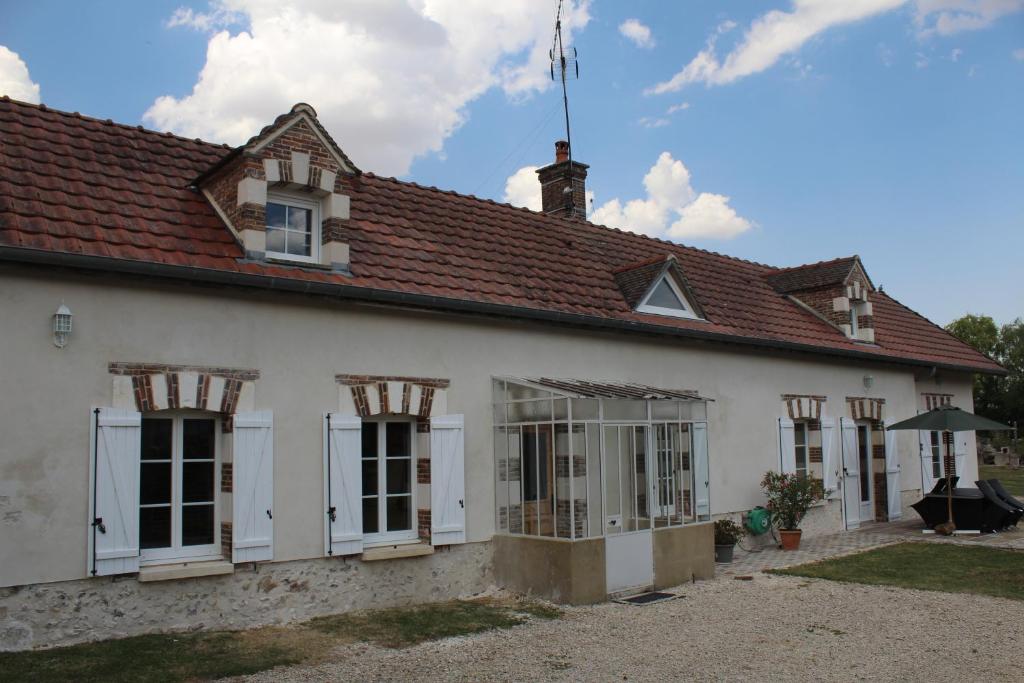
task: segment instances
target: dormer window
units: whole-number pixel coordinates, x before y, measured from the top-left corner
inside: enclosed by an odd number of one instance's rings
[[[694,312],[693,306],[688,303],[686,297],[679,287],[666,275],[659,279],[646,296],[637,307],[638,312],[686,318],[699,318]]]
[[[319,262],[320,228],[320,204],[319,200],[282,193],[268,192],[266,208],[266,254],[271,257],[306,262]]]

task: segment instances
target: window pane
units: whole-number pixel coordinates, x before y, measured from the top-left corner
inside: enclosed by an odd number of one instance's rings
[[[398,496],[387,498],[387,531],[401,531],[411,529],[411,496]]]
[[[214,543],[214,504],[205,505],[199,505],[183,506],[182,511],[182,545],[186,546],[197,545],[206,545]]]
[[[666,280],[662,279],[655,288],[646,302],[646,305],[654,306],[664,308],[685,310],[685,307],[668,284]]]
[[[213,459],[215,455],[215,421],[207,419],[184,419],[183,424],[183,459]]]
[[[172,421],[167,419],[144,418],[141,424],[141,460],[151,460],[172,459]]]
[[[269,227],[286,227],[286,213],[287,207],[281,204],[269,202],[266,205],[266,225]]]
[[[144,505],[155,504],[168,504],[171,500],[171,463],[149,462],[144,462],[141,467],[140,478],[140,504]]]
[[[596,420],[599,416],[599,402],[595,399],[571,399],[572,417],[573,421],[582,420]]]
[[[552,402],[548,399],[536,401],[530,401],[519,403],[513,403],[508,405],[508,415],[509,422],[524,422],[551,421]]]
[[[185,462],[182,467],[182,502],[206,502],[214,500],[214,480],[215,468],[213,462]]]
[[[675,401],[659,400],[651,402],[652,419],[679,420],[679,402]]]
[[[386,457],[390,458],[395,457],[409,457],[411,453],[410,443],[411,435],[411,431],[409,423],[400,423],[390,422],[386,424]]]
[[[378,461],[375,457],[374,459],[362,459],[362,495],[376,495],[378,491]]]
[[[170,506],[154,508],[140,508],[140,547],[144,549],[169,547],[171,543],[171,521]]]
[[[399,459],[388,459],[386,467],[387,485],[387,494],[411,493],[411,459],[407,458],[401,458]]]
[[[291,255],[310,256],[310,248],[309,235],[305,233],[288,232],[287,237],[287,253]]]
[[[507,385],[507,396],[508,400],[548,397],[552,397],[552,393],[548,391],[510,382]]]
[[[376,458],[378,455],[378,444],[377,440],[378,432],[378,423],[364,421],[361,428],[362,440],[362,458]]]
[[[292,230],[309,233],[310,229],[312,212],[308,209],[291,206],[288,206],[288,227]]]
[[[370,498],[364,498],[362,502],[363,512],[363,533],[377,533],[378,529],[378,500],[375,496]]]
[[[806,442],[806,431],[805,433],[806,426],[801,423],[797,423],[794,428],[794,438],[796,446],[803,446]]]
[[[603,400],[605,420],[647,420],[647,405],[645,401],[641,400]]]
[[[286,232],[282,229],[274,229],[268,228],[266,235],[266,248],[268,252],[285,253],[285,238]]]

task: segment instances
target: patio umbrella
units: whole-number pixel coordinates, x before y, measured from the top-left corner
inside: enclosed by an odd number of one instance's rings
[[[966,431],[1012,430],[1011,427],[949,405],[945,405],[887,427],[890,430],[943,431],[943,442],[946,447],[946,462],[951,462],[952,433]],[[946,524],[937,526],[935,530],[950,536],[955,530],[952,503],[952,468],[946,467],[946,482],[948,510],[948,520]]]

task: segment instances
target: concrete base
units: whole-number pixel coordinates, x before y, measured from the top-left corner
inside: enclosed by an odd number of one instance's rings
[[[552,601],[565,604],[591,604],[607,600],[604,538],[598,538],[574,541],[553,538],[501,535],[493,538],[495,577],[499,585],[515,591],[539,596]]]
[[[677,527],[658,529],[654,531],[653,543],[654,563],[654,587],[658,589],[666,588],[700,579],[709,579],[714,577],[714,523],[706,522]]]
[[[151,582],[230,574],[234,573],[234,564],[223,560],[195,562],[164,565],[146,566],[141,568],[138,574],[138,582]]]

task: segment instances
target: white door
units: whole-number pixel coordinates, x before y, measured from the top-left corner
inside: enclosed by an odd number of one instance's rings
[[[650,507],[657,499],[657,486],[653,474],[650,432],[648,425],[619,425],[604,427],[603,450],[605,482],[605,527],[606,587],[609,594],[650,587],[654,582],[653,548]]]
[[[841,428],[843,505],[844,516],[847,529],[855,529],[859,527],[860,519],[860,477],[858,453],[857,425],[850,418],[842,417],[840,421]]]
[[[861,522],[874,520],[874,509],[873,504],[874,498],[872,432],[870,427],[865,424],[857,424],[857,445],[859,477],[859,518]]]

